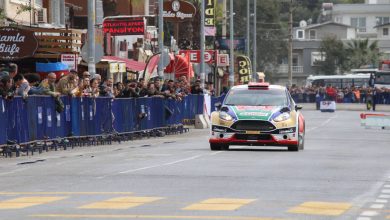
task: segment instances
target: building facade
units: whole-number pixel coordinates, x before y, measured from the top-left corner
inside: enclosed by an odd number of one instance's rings
[[[299,27],[293,29],[293,60],[292,64],[293,74],[293,84],[304,85],[306,78],[310,75],[314,75],[321,74],[316,66],[315,60],[325,59],[320,52],[321,41],[328,36],[334,36],[345,43],[353,39],[364,39],[368,38],[370,42],[377,41],[379,49],[382,54],[384,59],[390,59],[390,38],[389,34],[390,24],[390,0],[366,0],[364,4],[324,4],[323,10],[324,23],[309,25],[305,25],[305,22]],[[280,64],[278,69],[273,77],[276,83],[282,84],[286,84],[288,80],[288,64],[285,58]],[[337,72],[334,74],[343,74]]]

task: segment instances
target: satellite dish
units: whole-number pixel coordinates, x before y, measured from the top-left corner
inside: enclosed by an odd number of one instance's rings
[[[307,22],[305,20],[301,20],[299,23],[299,26],[302,27],[306,27],[307,26]]]

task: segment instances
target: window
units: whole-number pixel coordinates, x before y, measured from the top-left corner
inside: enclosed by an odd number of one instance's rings
[[[316,30],[309,30],[309,39],[316,39]]]
[[[315,66],[319,65],[319,62],[324,61],[325,61],[326,58],[325,53],[317,52],[312,52],[311,55],[311,66]]]
[[[390,23],[390,17],[376,17],[376,24],[379,25],[386,24]]]
[[[389,34],[389,29],[387,28],[383,28],[383,36],[388,36]]]
[[[360,32],[366,32],[366,18],[364,17],[354,17],[352,18],[351,19],[351,26],[357,28],[357,31]]]
[[[302,30],[297,30],[297,38],[300,39],[304,39],[304,31]]]

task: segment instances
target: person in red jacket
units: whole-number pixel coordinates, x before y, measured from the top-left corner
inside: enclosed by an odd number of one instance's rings
[[[330,85],[329,84],[326,88],[326,93],[327,99],[332,100],[330,101],[334,101],[336,100],[337,92],[335,88],[334,88]]]

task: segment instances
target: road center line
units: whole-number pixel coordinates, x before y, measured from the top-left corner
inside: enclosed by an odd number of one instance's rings
[[[196,155],[191,157],[178,160],[175,161],[162,164],[150,166],[134,169],[123,171],[122,171],[117,174],[125,174],[138,171],[143,170],[154,168],[166,166],[175,164],[191,160],[201,157],[203,155]]]

